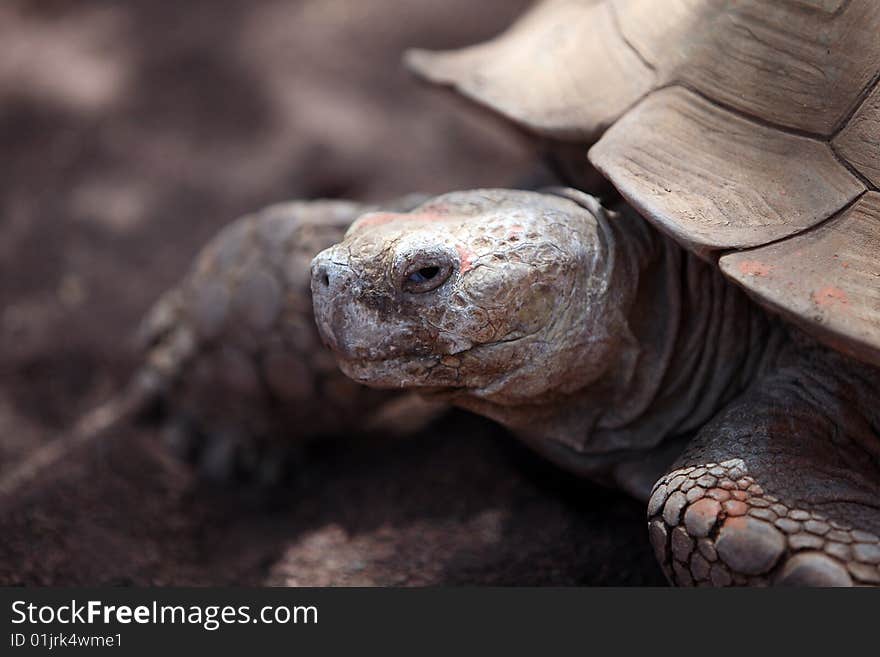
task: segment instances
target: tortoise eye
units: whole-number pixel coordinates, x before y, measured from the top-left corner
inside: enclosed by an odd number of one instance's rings
[[[408,276],[407,280],[416,283],[423,283],[429,281],[439,273],[440,268],[436,266],[422,268],[412,273]]]
[[[409,270],[404,279],[402,285],[403,291],[410,293],[423,293],[431,291],[438,288],[446,282],[452,273],[452,267],[448,264],[439,263],[435,264],[428,264]]]

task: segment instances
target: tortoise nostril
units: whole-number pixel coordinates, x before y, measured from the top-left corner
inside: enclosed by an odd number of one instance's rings
[[[321,265],[315,272],[317,280],[325,287],[330,287],[330,276],[328,268],[326,265]]]

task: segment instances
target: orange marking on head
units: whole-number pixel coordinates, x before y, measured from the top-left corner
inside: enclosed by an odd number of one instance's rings
[[[814,290],[811,296],[813,301],[816,305],[824,308],[845,306],[849,306],[850,302],[846,293],[841,289],[837,287],[829,285],[818,290]]]
[[[460,273],[463,274],[473,269],[473,259],[476,254],[462,245],[457,245],[456,248],[458,252],[460,260]]]
[[[754,260],[745,260],[740,262],[738,267],[741,274],[748,276],[758,276],[760,277],[767,276],[772,272],[773,266]]]
[[[375,212],[364,215],[357,220],[357,227],[375,226],[384,224],[394,220],[401,216],[400,213]]]
[[[437,221],[449,218],[446,214],[439,212],[407,213],[374,212],[364,215],[356,221],[356,228],[376,226],[399,220],[406,221]]]

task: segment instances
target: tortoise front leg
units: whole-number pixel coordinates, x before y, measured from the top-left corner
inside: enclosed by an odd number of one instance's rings
[[[870,400],[880,387],[880,372],[819,347],[808,346],[784,355],[784,362],[700,432],[679,461],[679,465],[656,483],[648,505],[649,533],[654,550],[669,580],[677,585],[798,585],[839,586],[880,584],[880,411]]]

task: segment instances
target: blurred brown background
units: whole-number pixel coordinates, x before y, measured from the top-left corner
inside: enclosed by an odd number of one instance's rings
[[[451,47],[476,42],[499,31],[528,4],[521,0],[188,0],[184,2],[69,0],[5,0],[0,6],[0,473],[60,434],[85,411],[115,393],[135,366],[129,339],[139,319],[159,293],[179,279],[196,251],[220,226],[246,211],[289,198],[340,197],[376,200],[414,191],[514,185],[535,171],[530,153],[503,125],[411,80],[398,63],[406,46]],[[0,584],[422,584],[426,583],[621,584],[661,582],[645,537],[642,505],[575,480],[544,464],[488,422],[456,414],[408,443],[329,446],[297,484],[271,494],[206,487],[163,453],[151,431],[131,429],[67,459],[31,484],[0,500]]]

